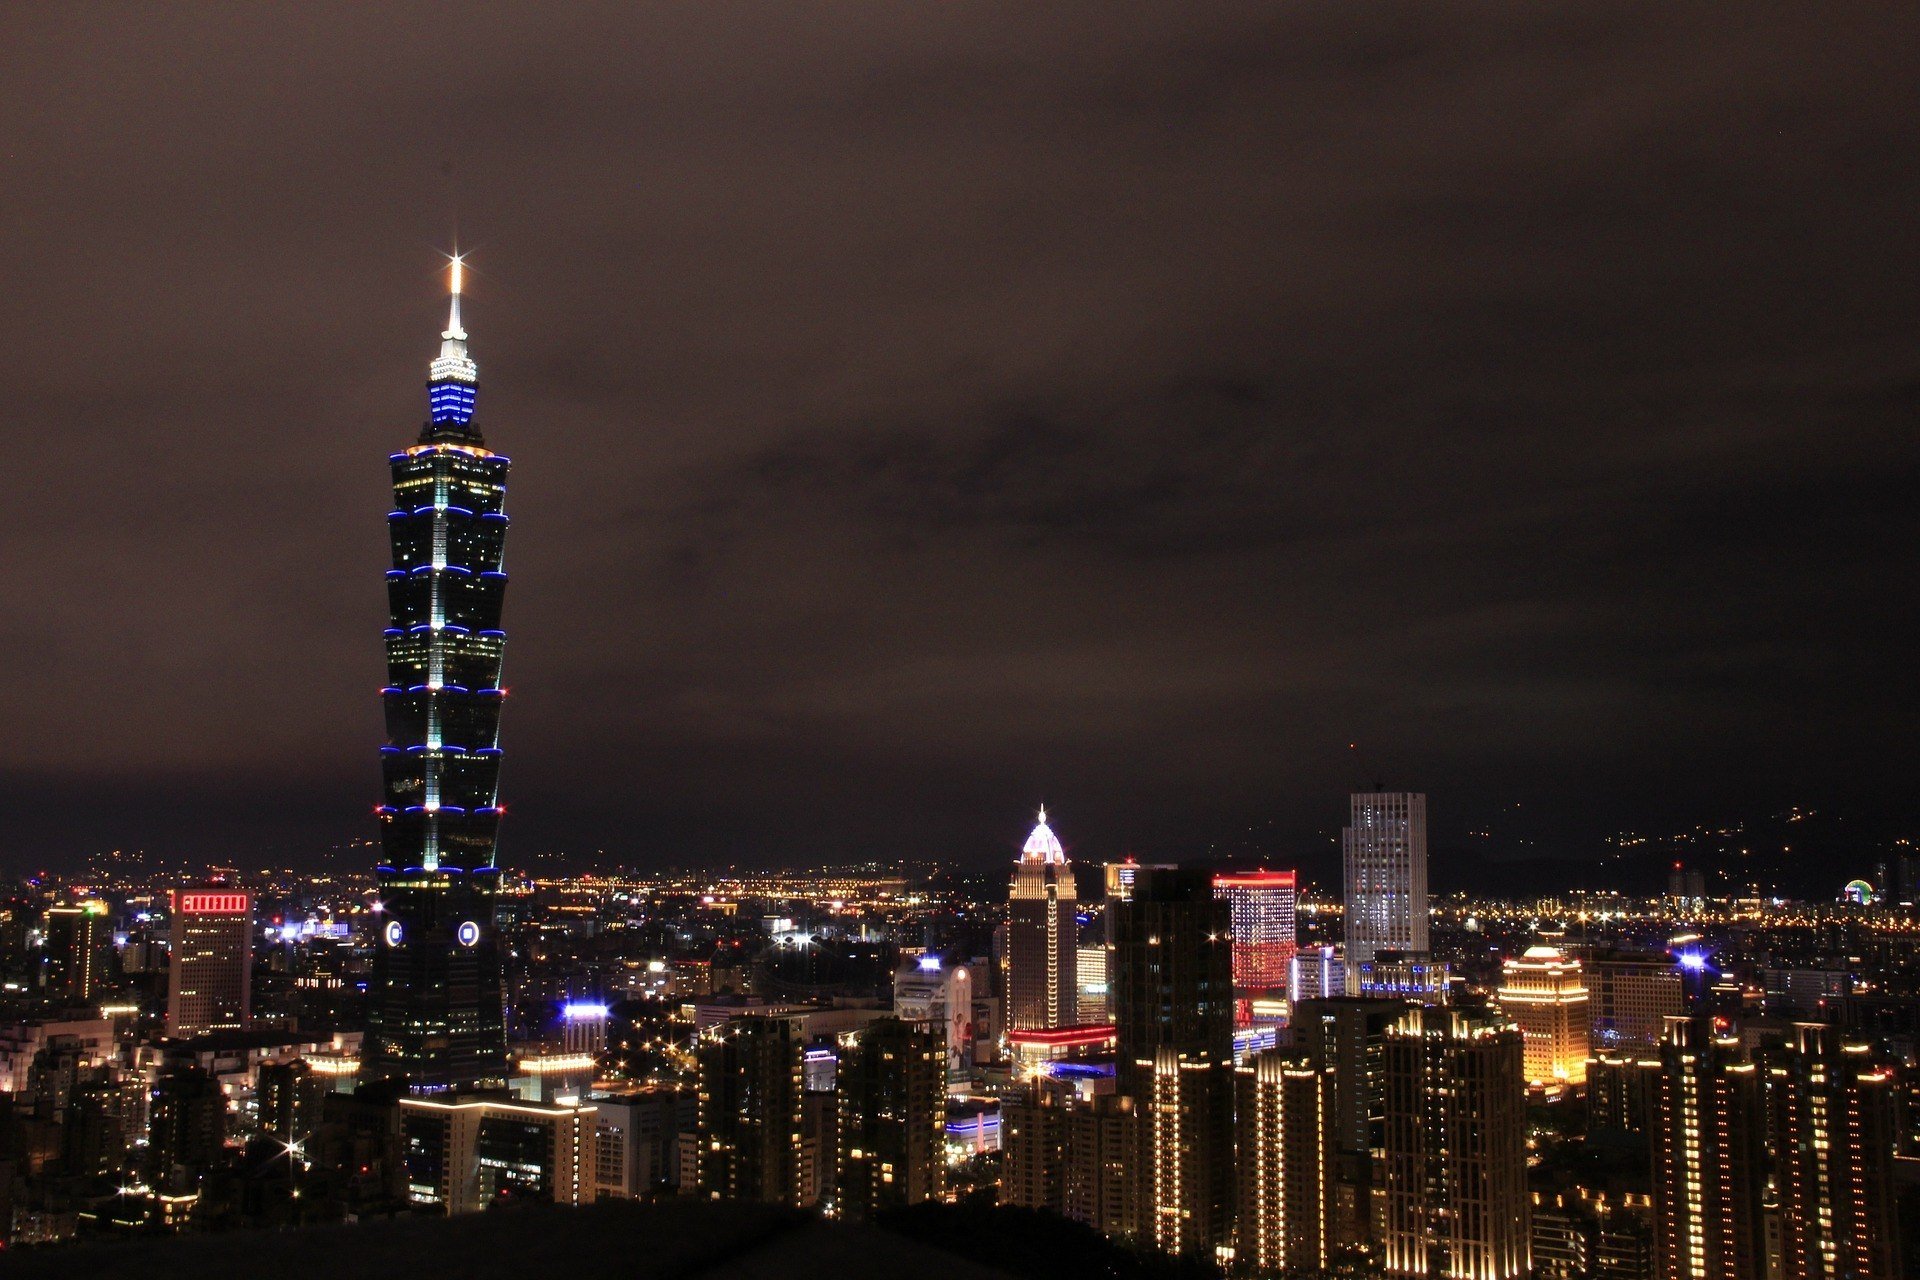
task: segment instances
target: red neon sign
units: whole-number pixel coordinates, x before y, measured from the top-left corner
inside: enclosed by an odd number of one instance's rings
[[[1083,1024],[1059,1028],[1012,1031],[1008,1033],[1009,1041],[1014,1044],[1049,1047],[1088,1047],[1101,1045],[1116,1038],[1116,1027],[1112,1024]]]
[[[250,895],[246,893],[216,892],[188,892],[176,894],[177,910],[183,914],[220,914],[229,915],[248,914],[250,906]]]
[[[1263,871],[1254,872],[1222,873],[1215,876],[1214,883],[1217,888],[1237,888],[1276,889],[1296,886],[1296,873],[1292,871]]]

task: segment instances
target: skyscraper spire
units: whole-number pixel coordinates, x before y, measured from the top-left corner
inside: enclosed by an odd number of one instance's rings
[[[1023,848],[1021,861],[1028,862],[1062,863],[1066,861],[1063,847],[1047,823],[1046,812],[1043,804],[1038,812],[1038,823],[1031,833]]]
[[[1007,988],[1009,1027],[1016,1030],[1042,1030],[1074,1025],[1079,1022],[1075,882],[1062,845],[1048,824],[1044,807],[1023,848],[1010,884],[1007,953]]]
[[[431,423],[429,429],[451,427],[465,433],[472,418],[476,396],[477,367],[468,355],[466,346],[467,334],[462,325],[460,308],[464,269],[464,257],[456,252],[450,261],[450,305],[448,327],[442,334],[442,343],[438,357],[430,363],[429,392]]]
[[[460,314],[460,302],[463,279],[463,257],[457,252],[450,257],[450,317],[447,331],[443,333],[443,339],[464,341],[466,334],[462,328]]]
[[[362,1071],[365,1080],[402,1080],[421,1092],[505,1084],[507,1067],[500,952],[494,934],[497,837],[501,818],[499,721],[502,699],[505,496],[509,459],[488,449],[469,424],[476,390],[459,311],[463,260],[452,259],[450,316],[429,386],[432,417],[415,445],[389,455],[394,503],[387,517],[393,561],[386,574],[389,611],[382,802],[376,806],[384,851],[376,873],[384,912],[372,969]]]

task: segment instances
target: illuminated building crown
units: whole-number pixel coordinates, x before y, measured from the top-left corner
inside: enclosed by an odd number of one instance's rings
[[[460,307],[463,270],[463,259],[456,253],[451,260],[450,315],[447,329],[443,332],[440,353],[430,364],[428,388],[432,421],[436,424],[449,424],[464,428],[472,418],[476,399],[477,367],[467,353],[467,334],[462,325]]]
[[[1066,858],[1063,847],[1046,821],[1044,805],[1039,811],[1038,822],[1023,847],[1021,861],[1065,864]]]

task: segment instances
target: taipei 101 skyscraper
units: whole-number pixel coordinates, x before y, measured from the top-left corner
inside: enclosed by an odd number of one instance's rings
[[[495,936],[496,847],[500,819],[498,730],[502,700],[505,490],[509,459],[488,449],[472,423],[478,377],[461,321],[461,259],[451,264],[451,316],[427,382],[430,416],[415,444],[390,456],[395,508],[388,514],[393,562],[388,572],[387,684],[383,691],[387,739],[382,749],[384,796],[376,811],[382,830],[377,935],[361,1080],[399,1080],[420,1094],[505,1084],[506,1061],[501,959]]]

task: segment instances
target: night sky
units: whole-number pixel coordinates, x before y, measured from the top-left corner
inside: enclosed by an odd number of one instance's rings
[[[1848,804],[1903,821],[1914,804],[1920,373],[1920,9],[1897,5],[833,3],[5,7],[0,22],[0,866],[60,866],[107,847],[279,863],[375,833],[388,454],[419,431],[453,239],[472,254],[467,311],[488,443],[511,455],[504,861],[555,849],[645,864],[931,856],[982,867],[1011,856],[1042,800],[1076,858],[1253,850],[1279,865],[1322,849],[1358,782],[1427,790],[1443,847],[1522,815],[1538,853],[1587,858],[1603,833],[1804,804]]]

